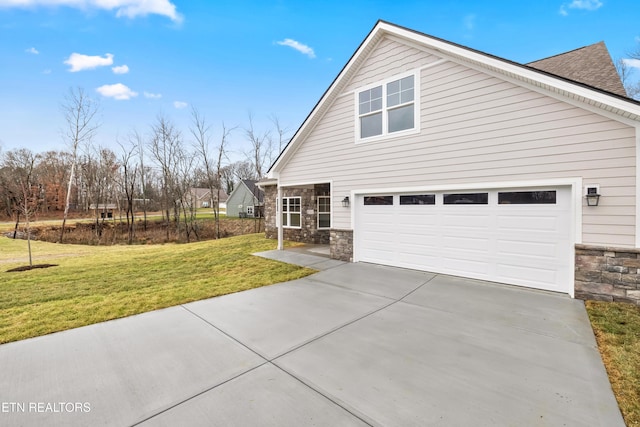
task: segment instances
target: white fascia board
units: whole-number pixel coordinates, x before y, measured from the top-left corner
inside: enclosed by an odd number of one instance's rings
[[[322,184],[329,183],[332,187],[333,183],[333,180],[329,178],[325,178],[327,179],[318,179],[311,181],[288,182],[280,182],[279,185],[281,187],[303,187],[310,186],[318,184]]]
[[[269,177],[268,178],[261,180],[256,183],[257,186],[262,189],[265,187],[269,186],[278,185],[278,179]]]

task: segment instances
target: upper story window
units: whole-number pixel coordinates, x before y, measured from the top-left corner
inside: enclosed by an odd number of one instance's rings
[[[380,85],[358,92],[358,124],[359,138],[363,139],[392,134],[398,132],[416,129],[416,114],[417,110],[415,89],[416,89],[416,75],[410,75],[405,77],[386,82]]]

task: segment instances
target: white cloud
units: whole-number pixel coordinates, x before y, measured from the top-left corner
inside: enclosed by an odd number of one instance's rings
[[[187,107],[188,105],[188,103],[181,101],[174,101],[174,103],[173,104],[176,109],[183,109]]]
[[[288,46],[296,50],[312,59],[316,57],[314,50],[310,47],[295,40],[288,38],[284,39],[284,40],[276,42],[279,45]]]
[[[0,8],[5,8],[18,7],[22,8],[42,6],[46,6],[50,7],[61,6],[83,9],[93,8],[111,11],[115,11],[116,17],[126,17],[132,19],[139,16],[156,15],[165,16],[177,23],[182,22],[183,18],[177,11],[175,5],[169,0],[0,0]]]
[[[464,25],[467,30],[473,30],[475,27],[476,15],[474,14],[469,14],[464,17],[463,20]]]
[[[131,90],[130,88],[123,84],[117,83],[118,84],[106,85],[100,86],[95,90],[103,96],[113,98],[117,100],[128,100],[134,97],[138,96],[138,93]]]
[[[25,52],[36,55],[40,54],[39,53],[39,52],[35,47],[31,47],[31,48],[25,50]]]
[[[565,3],[561,5],[559,12],[562,16],[566,16],[569,14],[567,8],[572,9],[585,10],[590,11],[594,11],[598,9],[603,6],[602,1],[598,0],[573,0],[569,3]]]
[[[574,0],[567,6],[570,8],[575,9],[592,10],[596,10],[600,8],[603,4],[600,0]]]
[[[104,57],[98,56],[90,56],[77,53],[72,53],[67,60],[64,61],[65,64],[70,65],[69,72],[76,72],[84,70],[94,69],[98,67],[105,66],[109,66],[113,64],[113,55],[108,53]]]
[[[118,66],[112,67],[112,70],[114,74],[127,74],[129,71],[129,67],[126,65],[121,65],[123,66]]]
[[[152,99],[159,99],[163,96],[161,94],[157,94],[148,92],[145,91],[143,94],[145,98]]]
[[[626,59],[626,58],[621,60],[629,67],[636,68],[640,69],[640,59]]]

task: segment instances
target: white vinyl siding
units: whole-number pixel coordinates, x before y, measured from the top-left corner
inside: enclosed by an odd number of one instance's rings
[[[331,177],[333,194],[346,194],[355,189],[399,188],[473,183],[581,178],[584,184],[599,184],[601,191],[600,207],[583,207],[582,243],[631,247],[635,246],[636,140],[634,128],[546,95],[449,61],[438,63],[439,57],[384,39],[377,47],[386,49],[384,54],[374,50],[371,57],[351,80],[346,91],[334,102],[280,173],[280,183],[315,182]],[[394,77],[421,64],[437,63],[420,71],[420,133],[358,145],[353,122],[357,114],[353,98],[356,88]],[[351,209],[334,206],[332,228],[352,229]],[[394,44],[410,60],[408,64],[395,54],[383,60]]]

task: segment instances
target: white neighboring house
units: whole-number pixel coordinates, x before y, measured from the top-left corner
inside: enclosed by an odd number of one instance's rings
[[[519,64],[380,20],[332,83],[259,185],[265,189],[266,236],[279,239],[279,249],[284,239],[315,243],[329,243],[332,258],[411,268],[565,293],[571,296],[640,303],[640,228],[639,187],[640,103],[627,97],[603,42],[527,65]]]

